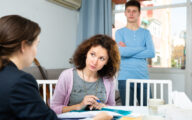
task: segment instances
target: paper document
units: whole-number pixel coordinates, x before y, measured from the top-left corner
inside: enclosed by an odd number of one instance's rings
[[[101,111],[86,111],[82,112],[69,112],[61,114],[58,115],[59,118],[82,118],[93,117],[100,112],[103,112]],[[109,111],[105,111],[108,113],[113,116],[123,116],[119,114],[114,112]]]

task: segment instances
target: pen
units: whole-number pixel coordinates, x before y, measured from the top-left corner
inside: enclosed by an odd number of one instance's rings
[[[99,100],[95,100],[99,103],[101,103],[101,101]]]

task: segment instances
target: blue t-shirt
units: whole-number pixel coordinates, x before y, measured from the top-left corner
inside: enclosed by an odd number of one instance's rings
[[[120,72],[119,70],[118,80],[135,79],[149,79],[147,62],[146,58],[153,58],[155,55],[153,42],[149,31],[148,30],[143,28],[139,28],[136,30],[131,30],[126,27],[125,27],[116,31],[115,38],[117,43],[119,43],[121,40],[124,44],[125,42],[126,47],[123,47],[119,46],[119,49],[121,57]]]

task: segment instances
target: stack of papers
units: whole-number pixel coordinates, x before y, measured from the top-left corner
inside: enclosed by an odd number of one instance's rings
[[[97,116],[95,115],[97,114],[102,111],[85,111],[83,112],[69,112],[61,114],[58,115],[59,118],[84,118]],[[113,116],[123,116],[119,114],[114,112],[107,111],[107,113],[108,113]]]
[[[131,112],[129,111],[121,110],[106,108],[102,108],[102,110],[90,111],[73,111],[61,114],[58,115],[59,118],[87,118],[97,116],[95,115],[102,111],[104,111],[108,113],[110,115],[115,116],[113,117],[118,117],[130,114]]]

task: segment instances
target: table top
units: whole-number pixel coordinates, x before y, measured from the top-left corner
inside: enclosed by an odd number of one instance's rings
[[[155,120],[153,119],[158,120],[165,120],[162,116],[158,115],[151,115],[149,112],[148,107],[144,106],[109,106],[106,108],[116,109],[123,110],[132,111],[132,113],[126,116],[133,117],[142,116],[144,120]],[[64,118],[61,120],[78,120],[78,118]]]

